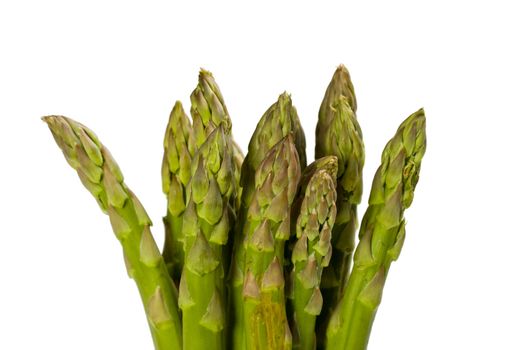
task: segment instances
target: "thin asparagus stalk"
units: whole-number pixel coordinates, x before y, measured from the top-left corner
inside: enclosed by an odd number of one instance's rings
[[[236,233],[234,239],[233,258],[230,273],[231,286],[232,290],[230,311],[234,314],[231,349],[240,350],[246,349],[242,290],[244,281],[244,268],[245,250],[243,245],[244,235],[243,231],[245,226],[248,208],[255,192],[255,173],[269,150],[273,147],[287,135],[292,133],[295,146],[299,156],[301,168],[306,165],[305,144],[305,136],[289,94],[284,93],[279,96],[277,101],[268,108],[259,121],[250,141],[247,155],[242,165],[241,177],[242,199],[237,218]]]
[[[271,350],[282,349],[291,349],[292,343],[292,337],[286,317],[283,264],[284,256],[284,243],[290,236],[290,230],[291,208],[300,176],[300,166],[299,159],[294,143],[293,136],[289,134],[269,151],[267,155],[262,161],[255,175],[255,192],[248,210],[245,228],[245,238],[243,244],[246,252],[245,259],[243,292],[244,302],[243,306],[247,348]]]
[[[383,289],[390,266],[399,256],[405,236],[404,210],[411,205],[418,180],[421,161],[426,149],[425,118],[424,111],[420,109],[405,120],[400,126],[395,135],[387,144],[382,154],[382,162],[374,178],[370,195],[368,208],[364,216],[359,235],[360,240],[354,258],[354,265],[343,297],[331,318],[327,332],[327,350],[362,350],[366,349],[376,311],[380,303]]]
[[[215,350],[224,349],[226,345],[225,281],[224,280],[225,266],[230,256],[225,256],[223,248],[228,242],[233,213],[230,203],[233,187],[232,150],[222,122],[207,138],[193,158],[191,169],[191,180],[187,187],[188,198],[186,210],[183,217],[183,226],[185,261],[181,278],[179,304],[183,314],[183,349],[202,350]]]
[[[343,289],[348,276],[352,255],[355,245],[355,234],[358,225],[357,212],[357,205],[361,202],[362,190],[362,171],[365,156],[361,130],[355,115],[357,105],[353,88],[348,71],[341,65],[337,69],[326,91],[319,113],[319,118],[316,130],[316,158],[331,155],[337,156],[339,163],[337,181],[337,217],[332,233],[333,254],[330,265],[324,270],[322,284],[322,291],[325,302],[318,326],[319,333],[324,335],[328,320],[342,294]]]
[[[170,115],[164,139],[164,155],[162,165],[162,179],[163,191],[167,196],[167,213],[164,218],[165,232],[165,239],[163,253],[163,257],[174,282],[178,285],[182,271],[182,267],[184,262],[184,257],[182,228],[183,214],[185,210],[187,201],[185,188],[189,182],[191,174],[191,161],[192,157],[189,151],[191,139],[191,124],[183,109],[181,101],[177,101]]]
[[[320,289],[320,285],[323,267],[328,266],[332,254],[331,239],[331,232],[336,216],[336,191],[335,184],[337,169],[337,159],[333,157],[320,158],[321,164],[327,158],[328,162],[324,162],[328,167],[316,166],[312,176],[301,181],[307,183],[301,203],[300,212],[297,220],[295,232],[296,239],[292,255],[293,268],[291,277],[293,289],[292,295],[294,330],[294,340],[293,345],[294,349],[309,350],[316,350],[316,335],[315,331],[316,317],[320,314],[323,304],[323,299]]]
[[[67,161],[77,172],[83,184],[95,198],[103,211],[109,215],[113,230],[123,249],[128,274],[135,280],[147,315],[151,332],[156,350],[182,349],[182,341],[181,326],[177,306],[177,291],[170,277],[158,248],[150,231],[151,221],[142,205],[129,188],[125,185],[121,171],[109,152],[101,143],[93,132],[78,122],[62,116],[48,116],[43,118],[50,129],[58,146],[62,150]]]

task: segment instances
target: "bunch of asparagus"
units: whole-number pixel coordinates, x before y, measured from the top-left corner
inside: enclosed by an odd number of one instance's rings
[[[151,221],[139,200],[127,186],[115,160],[93,132],[82,124],[63,116],[43,117],[66,159],[109,218],[115,235],[122,245],[128,274],[136,283],[145,309],[155,348],[159,350],[178,349],[212,350],[219,349],[329,349],[365,350],[391,263],[398,258],[405,236],[404,210],[411,205],[426,144],[424,111],[420,109],[405,120],[386,146],[371,188],[368,206],[360,226],[357,248],[355,234],[358,227],[357,207],[362,198],[364,153],[362,134],[356,115],[357,103],[347,68],[339,66],[329,84],[320,108],[316,134],[315,161],[307,165],[304,133],[289,94],[283,93],[263,115],[255,129],[245,158],[233,138],[229,114],[222,95],[212,75],[202,69],[197,86],[191,95],[191,121],[178,101],[170,115],[164,139],[164,156],[162,164],[162,186],[167,198],[164,248],[160,251],[150,231]]]

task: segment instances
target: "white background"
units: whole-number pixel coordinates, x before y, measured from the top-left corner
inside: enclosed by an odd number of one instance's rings
[[[342,62],[350,69],[358,100],[358,115],[366,141],[365,195],[385,144],[405,117],[424,105],[427,116],[428,146],[413,206],[407,212],[407,238],[400,260],[392,266],[368,349],[525,349],[524,224],[524,97],[525,93],[524,12],[517,1],[399,1],[317,2],[263,1],[258,5],[188,1],[182,6],[172,2],[100,1],[3,1],[0,5],[0,277],[0,349],[152,349],[149,333],[135,286],[126,276],[120,248],[107,220],[63,158],[40,116],[61,113],[85,123],[96,132],[121,165],[129,186],[135,190],[154,220],[154,234],[162,246],[162,218],[166,207],[160,179],[163,132],[172,104],[180,98],[188,111],[190,91],[195,87],[199,66],[214,72],[231,114],[235,137],[245,150],[258,118],[283,90],[291,92],[308,138],[308,155],[312,160],[317,110],[335,67]]]

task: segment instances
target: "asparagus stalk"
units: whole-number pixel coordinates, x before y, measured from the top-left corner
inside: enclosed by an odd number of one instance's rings
[[[364,147],[361,130],[355,115],[356,106],[356,100],[349,74],[344,66],[339,66],[336,71],[326,91],[319,113],[319,118],[316,130],[316,158],[331,155],[337,156],[339,162],[337,181],[337,216],[332,233],[333,254],[330,265],[324,270],[322,284],[322,291],[325,303],[318,327],[319,333],[324,334],[328,320],[342,294],[343,289],[349,272],[352,254],[355,244],[355,234],[358,225],[357,214],[357,205],[361,202],[362,190],[362,170],[364,163]]]
[[[93,132],[78,122],[62,116],[48,116],[43,118],[50,129],[58,146],[62,150],[67,161],[77,172],[83,184],[95,198],[104,212],[108,214],[113,230],[123,249],[128,274],[135,280],[147,315],[151,332],[156,350],[182,349],[182,341],[181,326],[177,308],[177,291],[170,277],[150,230],[151,221],[142,205],[129,188],[125,185],[121,171],[109,152],[101,143]]]
[[[234,193],[231,144],[225,133],[224,124],[221,123],[207,138],[194,157],[191,168],[191,180],[187,187],[188,198],[186,210],[183,217],[183,227],[185,259],[180,285],[179,305],[183,313],[183,349],[201,350],[225,349],[226,344],[225,293],[224,272],[229,256],[225,256],[223,248],[228,242],[233,213],[229,202]]]
[[[327,332],[327,350],[362,350],[366,349],[373,321],[381,299],[382,293],[390,265],[399,256],[405,236],[404,210],[411,205],[418,179],[421,162],[426,146],[425,121],[424,111],[420,109],[405,120],[400,126],[395,135],[387,144],[382,154],[382,162],[374,177],[367,210],[363,218],[359,236],[360,240],[354,258],[354,263],[344,295],[331,318]]]
[[[162,165],[162,181],[163,191],[167,196],[167,213],[164,218],[165,232],[165,239],[163,252],[163,256],[171,276],[175,283],[178,285],[182,271],[182,267],[184,262],[184,257],[182,228],[183,214],[185,210],[187,201],[185,188],[188,184],[190,179],[191,165],[190,144],[191,124],[183,109],[181,101],[177,101],[170,115],[164,139],[164,155]]]
[[[300,211],[296,224],[295,235],[297,240],[294,245],[292,256],[293,267],[291,280],[293,288],[292,296],[294,328],[294,349],[311,350],[316,349],[316,338],[315,329],[316,317],[320,314],[323,304],[323,300],[320,289],[320,284],[323,268],[328,265],[332,254],[331,239],[331,232],[336,216],[336,193],[335,182],[337,170],[337,159],[333,157],[324,157],[310,167],[314,169],[312,176],[303,177],[302,183],[307,183],[306,188],[300,202]],[[316,163],[321,163],[319,167]]]
[[[244,233],[247,217],[247,212],[255,192],[255,173],[271,148],[289,134],[293,135],[293,141],[299,156],[301,168],[306,165],[305,144],[305,136],[289,94],[284,93],[279,96],[277,101],[268,108],[259,121],[249,143],[248,153],[242,165],[241,177],[242,199],[237,218],[236,233],[234,239],[233,258],[230,273],[231,286],[232,290],[231,301],[232,305],[231,310],[234,315],[231,348],[238,350],[246,349],[242,290],[244,281],[244,268],[245,250],[242,243],[245,237]]]
[[[290,236],[290,226],[291,208],[300,176],[300,169],[299,158],[294,144],[293,137],[289,134],[269,151],[267,155],[262,161],[255,174],[255,191],[247,215],[243,245],[246,252],[245,259],[243,292],[244,302],[243,307],[247,349],[291,349],[292,344],[291,333],[287,321],[285,303],[283,266],[284,252],[284,243]]]

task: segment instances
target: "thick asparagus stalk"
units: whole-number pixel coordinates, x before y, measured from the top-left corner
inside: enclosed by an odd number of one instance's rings
[[[391,262],[398,258],[405,236],[404,210],[411,205],[418,179],[421,161],[426,149],[425,116],[422,109],[409,116],[401,125],[395,135],[387,144],[382,154],[382,162],[374,178],[370,195],[368,208],[363,218],[359,236],[360,240],[354,258],[354,265],[343,297],[331,318],[327,332],[327,350],[362,350],[366,349],[374,317],[380,302],[386,278]]]
[[[141,203],[124,183],[121,171],[109,152],[100,142],[93,132],[78,122],[62,116],[49,116],[42,118],[48,125],[57,143],[69,164],[76,170],[82,182],[95,198],[103,211],[108,214],[115,234],[123,248],[124,256],[129,275],[135,280],[141,296],[149,322],[151,333],[157,350],[182,349],[182,341],[181,326],[177,308],[177,291],[170,277],[161,255],[150,231],[151,222]]]
[[[362,170],[364,163],[364,147],[361,130],[355,115],[356,101],[351,81],[348,72],[344,66],[340,66],[336,71],[328,87],[319,112],[319,118],[316,130],[316,158],[331,155],[337,156],[339,163],[337,181],[337,218],[332,232],[333,254],[330,265],[323,272],[322,289],[325,304],[321,315],[318,329],[320,333],[324,335],[328,320],[342,294],[342,290],[349,272],[352,254],[355,244],[355,232],[357,228],[357,205],[361,202],[362,190]]]
[[[188,198],[186,210],[183,217],[183,227],[185,259],[180,285],[179,305],[183,313],[184,349],[201,350],[224,349],[226,345],[225,290],[224,274],[226,262],[229,261],[229,256],[225,256],[223,248],[228,242],[233,213],[229,202],[234,193],[231,144],[226,134],[222,122],[207,138],[194,157],[191,168],[191,180],[187,187]]]
[[[268,152],[255,174],[255,191],[248,211],[243,244],[246,251],[244,273],[243,295],[244,299],[244,321],[246,329],[246,341],[248,349],[291,349],[292,343],[292,337],[287,321],[285,303],[283,266],[284,252],[284,243],[290,236],[290,226],[291,208],[300,176],[299,159],[291,133]]]
[[[246,349],[242,290],[244,281],[244,268],[245,250],[243,245],[244,235],[243,231],[246,223],[248,207],[252,201],[255,191],[255,173],[269,151],[273,147],[287,135],[291,133],[298,154],[301,168],[306,165],[305,144],[305,136],[289,94],[284,93],[279,96],[277,101],[268,108],[259,121],[250,141],[247,155],[242,165],[241,177],[242,197],[242,202],[238,212],[232,264],[230,274],[232,292],[231,299],[231,311],[234,315],[232,341],[232,348],[236,350]]]
[[[293,333],[294,338],[293,349],[312,350],[316,349],[316,336],[315,331],[316,317],[320,314],[323,304],[323,300],[320,289],[320,285],[323,267],[328,266],[332,254],[331,239],[331,232],[336,216],[336,191],[335,184],[337,169],[337,160],[333,157],[320,158],[319,163],[324,163],[328,166],[318,166],[314,163],[315,172],[308,178],[303,178],[302,182],[307,184],[302,200],[295,231],[296,241],[294,245],[292,256],[293,267],[291,280],[293,288],[292,297],[294,329]]]
[[[167,196],[167,213],[164,218],[165,232],[166,230],[163,256],[171,276],[175,283],[178,285],[182,271],[184,259],[182,227],[182,219],[186,206],[186,192],[185,188],[188,184],[190,179],[191,165],[190,144],[191,124],[183,109],[181,101],[177,101],[171,113],[164,138],[164,155],[162,165],[162,181],[163,191]]]

